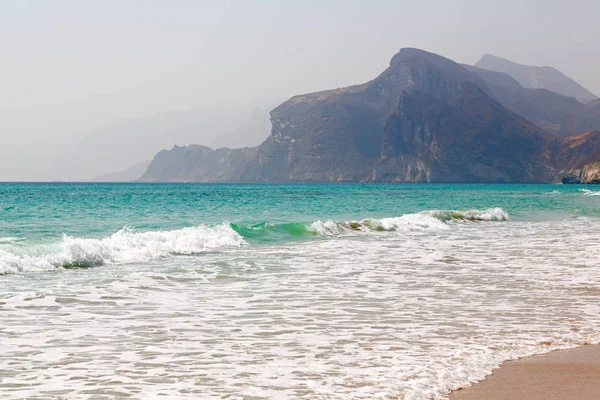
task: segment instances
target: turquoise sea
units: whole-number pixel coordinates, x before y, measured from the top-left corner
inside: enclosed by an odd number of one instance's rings
[[[129,398],[333,399],[372,398],[441,399],[452,390],[482,378],[504,360],[600,341],[600,189],[590,186],[567,185],[337,184],[257,185],[245,184],[132,184],[0,183],[0,397],[8,399],[35,398]]]

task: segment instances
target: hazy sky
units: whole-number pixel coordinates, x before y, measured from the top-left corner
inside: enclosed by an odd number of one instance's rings
[[[487,52],[524,64],[554,66],[596,94],[600,94],[600,23],[600,0],[443,1],[261,0],[231,1],[139,0],[53,1],[2,0],[0,4],[0,179],[46,179],[43,153],[58,152],[63,144],[76,142],[89,132],[120,119],[141,117],[163,112],[209,105],[219,106],[257,104],[269,99],[364,82],[376,76],[387,66],[391,57],[402,47],[417,47],[443,55],[459,62],[474,63]]]

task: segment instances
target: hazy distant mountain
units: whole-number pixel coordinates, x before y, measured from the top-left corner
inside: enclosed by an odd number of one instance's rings
[[[131,167],[123,171],[109,173],[102,175],[90,180],[90,181],[95,182],[131,182],[136,181],[143,175],[147,168],[150,163],[151,162],[147,160],[142,162],[138,163]]]
[[[234,149],[222,148],[215,150],[205,146],[198,145],[182,146],[176,146],[169,150],[163,150],[156,155],[139,181],[144,182],[205,182],[226,181],[231,178],[231,172],[238,169],[256,155],[256,148],[248,148]]]
[[[220,135],[216,140],[212,142],[211,147],[215,149],[222,148],[232,148],[255,147],[262,143],[270,134],[271,126],[269,112],[259,107],[254,109],[248,122],[244,124],[231,133]]]
[[[511,76],[525,88],[542,89],[547,89],[551,91],[565,96],[572,97],[583,103],[588,102],[597,98],[596,96],[579,84],[559,71],[551,67],[543,66],[542,67],[521,65],[505,59],[489,54],[485,54],[474,66],[480,68],[494,71],[503,72]]]
[[[159,150],[170,148],[175,144],[184,145],[199,143],[206,144],[215,142],[219,137],[228,137],[230,143],[259,142],[257,123],[253,122],[256,117],[256,106],[240,106],[238,107],[206,107],[170,112],[141,118],[118,121],[90,133],[81,141],[57,155],[57,160],[53,162],[54,174],[64,180],[86,180],[116,171],[123,171],[138,163],[151,159]],[[244,128],[250,124],[252,134],[242,140],[238,139],[238,132],[247,132]],[[263,139],[269,134],[270,128],[267,126]]]
[[[478,74],[483,80],[495,98],[504,106],[542,128],[548,132],[564,136],[592,130],[600,130],[600,100],[595,100],[584,105],[572,97],[564,96],[545,89],[535,89],[525,88],[509,75],[501,72],[493,71],[465,65],[464,67]]]
[[[147,171],[153,180],[238,181],[261,182],[335,181],[432,182],[550,182],[558,180],[565,174],[571,176],[600,157],[600,133],[596,132],[564,138],[549,134],[503,106],[496,100],[492,90],[479,75],[443,57],[416,49],[403,49],[391,59],[390,67],[372,81],[361,85],[292,97],[271,112],[272,133],[259,148],[236,154],[229,150],[226,154],[203,147],[175,148],[157,155]],[[505,76],[496,78],[506,80]]]

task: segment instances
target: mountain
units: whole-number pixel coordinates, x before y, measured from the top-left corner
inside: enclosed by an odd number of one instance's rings
[[[542,89],[547,89],[551,91],[565,96],[572,97],[583,103],[586,103],[597,98],[596,96],[579,84],[559,71],[551,67],[543,66],[542,67],[521,65],[505,59],[489,54],[485,54],[474,66],[483,69],[506,73],[512,77],[525,88]]]
[[[198,145],[182,146],[175,146],[170,150],[163,150],[156,155],[144,173],[139,179],[140,182],[213,182],[226,181],[231,178],[231,172],[239,169],[256,155],[256,148],[248,148],[234,149],[222,148],[215,150],[205,146]]]
[[[415,49],[403,49],[391,59],[390,66],[379,77],[363,85],[294,97],[271,112],[273,128],[271,137],[260,146],[256,160],[241,172],[240,180],[259,181],[382,181],[405,182],[535,182],[552,180],[552,172],[543,149],[554,139],[544,131],[503,107],[493,99],[489,88],[478,75],[443,57]]]
[[[133,166],[122,171],[104,174],[100,176],[94,178],[89,181],[94,182],[133,182],[138,180],[145,172],[151,161],[143,161],[138,163]]]
[[[364,84],[292,97],[271,112],[272,133],[258,148],[235,150],[200,147],[177,148],[157,155],[142,180],[180,181],[313,182],[555,182],[600,159],[600,133],[593,132],[571,137],[561,137],[550,134],[501,104],[491,78],[485,77],[441,56],[416,49],[403,49],[393,57],[388,68],[375,79]],[[501,86],[517,87],[518,83],[506,76],[494,75],[493,79],[505,81]]]
[[[184,145],[199,143],[208,144],[223,136],[238,132],[251,121],[255,106],[207,106],[158,114],[146,117],[120,120],[89,133],[80,141],[57,153],[51,163],[54,170],[53,175],[63,180],[84,180],[116,171],[123,171],[135,164],[151,159],[159,150],[172,147],[173,144]],[[230,142],[237,143],[234,136]],[[269,127],[263,136],[268,135]]]
[[[600,100],[594,100],[584,105],[572,97],[564,96],[545,89],[534,89],[526,88],[506,73],[483,69],[466,65],[462,66],[479,75],[490,90],[494,98],[501,104],[510,110],[524,117],[529,121],[550,133],[566,136],[582,132],[600,129]]]

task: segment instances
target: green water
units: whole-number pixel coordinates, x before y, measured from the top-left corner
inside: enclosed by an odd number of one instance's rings
[[[583,191],[594,187],[558,185],[486,185],[346,184],[332,185],[322,184],[270,185],[183,184],[0,184],[0,237],[22,238],[31,241],[53,239],[65,234],[80,237],[102,237],[113,233],[125,226],[133,227],[141,231],[178,229],[201,224],[216,224],[226,221],[233,224],[239,232],[262,241],[281,240],[304,235],[303,225],[319,220],[347,221],[391,217],[428,210],[461,210],[500,207],[516,220],[557,219],[580,215],[592,216],[600,214],[600,197],[586,196]],[[253,235],[265,224],[279,225],[277,229],[271,229],[268,236]]]

